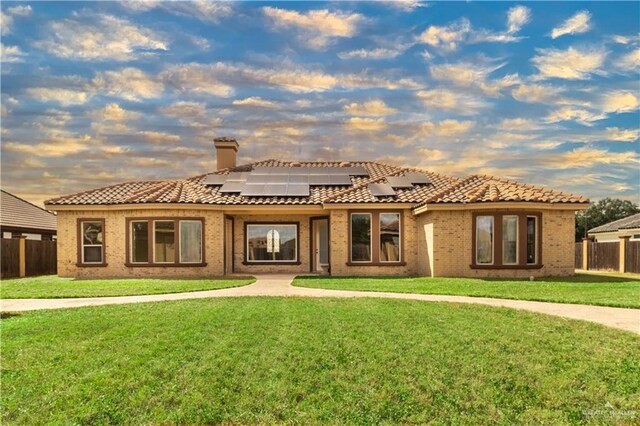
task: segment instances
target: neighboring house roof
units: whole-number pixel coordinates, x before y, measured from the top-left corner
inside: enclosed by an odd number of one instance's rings
[[[0,226],[18,228],[37,230],[56,231],[56,216],[49,212],[25,200],[0,189]]]
[[[625,218],[614,221],[608,223],[594,228],[587,231],[590,234],[594,233],[615,232],[620,230],[633,229],[640,229],[640,213],[632,215]]]
[[[310,186],[309,196],[243,196],[239,193],[225,193],[220,191],[221,185],[210,185],[204,184],[211,175],[227,175],[233,172],[250,172],[256,168],[293,168],[297,167],[312,168],[334,168],[344,166],[342,162],[288,162],[276,160],[265,160],[182,180],[148,181],[124,183],[65,196],[46,201],[46,205],[103,205],[165,203],[226,205],[313,205],[351,203],[407,203],[418,205],[434,202],[471,202],[469,197],[462,196],[464,189],[479,191],[481,186],[477,179],[491,179],[492,185],[500,188],[497,197],[491,197],[489,201],[536,201],[562,203],[588,203],[587,199],[579,196],[499,179],[483,177],[471,177],[464,180],[418,169],[399,167],[372,161],[350,162],[349,167],[363,167],[369,176],[350,175],[351,185],[332,185]],[[371,184],[388,184],[386,177],[396,177],[417,173],[429,183],[419,183],[393,188],[394,196],[374,196]],[[512,193],[522,194],[520,200],[508,195]],[[485,201],[484,197],[475,201]]]

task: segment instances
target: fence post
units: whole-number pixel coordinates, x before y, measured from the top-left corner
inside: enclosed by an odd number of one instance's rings
[[[19,277],[25,277],[26,275],[26,236],[19,236]]]
[[[620,236],[619,239],[619,272],[622,273],[626,273],[625,268],[626,264],[625,260],[626,256],[626,249],[627,241],[629,241],[630,237],[631,236]]]
[[[589,238],[583,238],[582,241],[582,269],[586,271],[587,269],[588,271],[588,248]]]

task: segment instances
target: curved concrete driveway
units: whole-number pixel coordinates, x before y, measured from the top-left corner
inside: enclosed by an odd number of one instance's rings
[[[557,303],[477,297],[398,293],[331,290],[296,287],[290,285],[295,275],[265,275],[256,277],[258,281],[247,286],[216,290],[153,295],[82,298],[52,299],[6,299],[0,301],[2,311],[24,311],[44,309],[72,308],[76,307],[149,302],[218,297],[265,296],[335,297],[339,298],[362,297],[370,297],[478,304],[519,309],[574,319],[594,322],[607,326],[640,334],[640,309],[631,309],[574,304]]]

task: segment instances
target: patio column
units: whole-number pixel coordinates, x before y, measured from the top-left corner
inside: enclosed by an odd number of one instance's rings
[[[628,240],[629,242],[630,236],[620,236],[619,239],[619,272],[622,273],[626,272],[625,269],[626,244]]]

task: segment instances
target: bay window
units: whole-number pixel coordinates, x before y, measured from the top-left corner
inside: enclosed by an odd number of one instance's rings
[[[186,218],[182,219],[152,218],[146,219],[127,219],[128,248],[127,263],[130,266],[150,265],[157,266],[195,265],[204,266],[203,225],[203,219]]]
[[[246,224],[246,252],[245,259],[247,263],[298,263],[298,223],[255,223],[253,224]]]
[[[104,230],[105,224],[103,219],[80,219],[78,222],[78,240],[79,244],[78,261],[78,265],[91,266],[105,266],[104,239]]]
[[[486,213],[473,213],[473,245],[472,268],[541,268],[541,213],[513,212],[496,212]]]
[[[391,264],[402,265],[402,235],[401,212],[386,212],[374,211],[372,212],[350,212],[350,234],[349,263],[356,265],[372,265]]]

